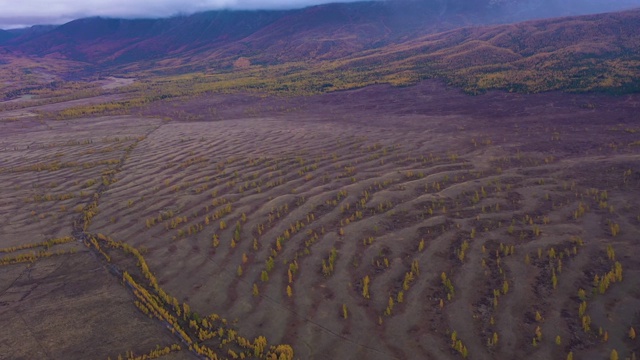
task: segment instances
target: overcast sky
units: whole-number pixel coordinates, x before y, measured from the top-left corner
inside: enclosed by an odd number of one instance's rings
[[[324,3],[337,2],[347,2],[356,0],[212,0],[0,0],[0,28],[4,29],[24,27],[36,24],[60,24],[74,19],[91,16],[122,17],[128,18],[137,17],[164,17],[182,13],[192,13],[200,11],[219,9],[270,9],[297,8]]]
[[[166,17],[179,14],[189,14],[201,11],[221,9],[289,9],[333,2],[347,2],[359,0],[0,0],[0,29],[20,28],[37,24],[60,24],[79,18],[97,16],[126,18],[159,17]],[[431,1],[446,7],[449,2],[477,1],[493,5],[499,4],[511,6],[509,10],[512,14],[523,13],[522,18],[535,18],[537,13],[541,16],[580,14],[620,10],[626,8],[640,6],[640,0],[404,0],[408,1]]]

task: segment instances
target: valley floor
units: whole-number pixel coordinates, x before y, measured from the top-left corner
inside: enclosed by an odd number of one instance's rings
[[[560,93],[525,95],[494,92],[472,97],[434,81],[408,87],[377,86],[308,97],[282,97],[230,94],[156,103],[132,115],[55,120],[32,117],[27,108],[21,118],[0,113],[0,301],[0,358],[133,358],[144,355],[173,359],[201,356],[288,358],[313,359],[567,359],[608,359],[614,350],[622,359],[640,353],[640,344],[631,331],[640,329],[640,262],[634,254],[639,250],[640,218],[640,96],[575,95]],[[78,103],[49,105],[58,109]]]

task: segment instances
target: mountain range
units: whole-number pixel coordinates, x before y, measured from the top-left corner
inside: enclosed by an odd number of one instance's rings
[[[524,15],[508,11],[514,3],[507,1],[401,1],[338,3],[293,10],[269,11],[213,11],[161,19],[136,19],[84,18],[58,26],[36,26],[21,30],[0,31],[0,59],[30,59],[39,63],[66,62],[69,73],[119,73],[147,71],[172,74],[199,71],[225,72],[253,66],[272,66],[295,64],[306,71],[328,71],[356,72],[389,76],[410,72],[412,78],[439,76],[468,89],[497,88],[530,91],[561,89],[589,90],[612,87],[634,91],[638,86],[640,58],[640,10],[517,22]]]
[[[261,61],[270,63],[300,59],[323,59],[343,57],[348,54],[400,41],[415,36],[488,21],[471,12],[460,11],[443,13],[432,4],[423,2],[408,2],[401,5],[397,2],[361,2],[323,5],[296,10],[274,11],[213,11],[162,19],[134,19],[84,18],[56,27],[40,27],[0,33],[0,44],[21,54],[56,57],[96,64],[110,65],[175,56],[185,57],[200,54],[222,58],[237,56],[257,56]]]

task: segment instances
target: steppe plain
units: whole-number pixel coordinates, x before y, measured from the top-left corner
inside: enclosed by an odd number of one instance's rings
[[[609,358],[612,350],[628,359],[640,351],[629,330],[640,329],[640,262],[638,258],[640,226],[640,95],[578,95],[556,92],[528,95],[494,91],[472,97],[435,80],[408,87],[381,85],[312,96],[289,97],[249,94],[219,94],[153,103],[130,115],[96,116],[57,120],[32,115],[106,99],[83,99],[0,113],[0,222],[0,266],[0,358],[149,358],[186,359],[216,353],[219,358],[382,359],[565,359],[571,353],[575,359]]]

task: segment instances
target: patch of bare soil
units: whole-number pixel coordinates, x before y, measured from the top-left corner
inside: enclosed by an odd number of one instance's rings
[[[114,359],[130,350],[140,353],[145,353],[159,346],[164,347],[176,343],[172,335],[133,306],[131,297],[115,279],[85,251],[42,260],[33,264],[23,265],[11,265],[8,270],[11,274],[5,274],[0,281],[0,318],[4,319],[0,331],[2,358],[19,359],[105,358],[109,356]]]
[[[17,110],[0,111],[0,121],[5,120],[14,120],[38,116],[37,112],[53,112],[62,110],[67,108],[79,106],[100,104],[123,99],[123,95],[119,94],[114,94],[112,95],[103,95],[73,100],[59,102],[50,104],[33,106],[28,107]]]
[[[102,84],[100,88],[108,90],[130,85],[134,83],[136,79],[132,78],[121,78],[115,77],[109,76],[111,77],[107,77],[99,82]]]

